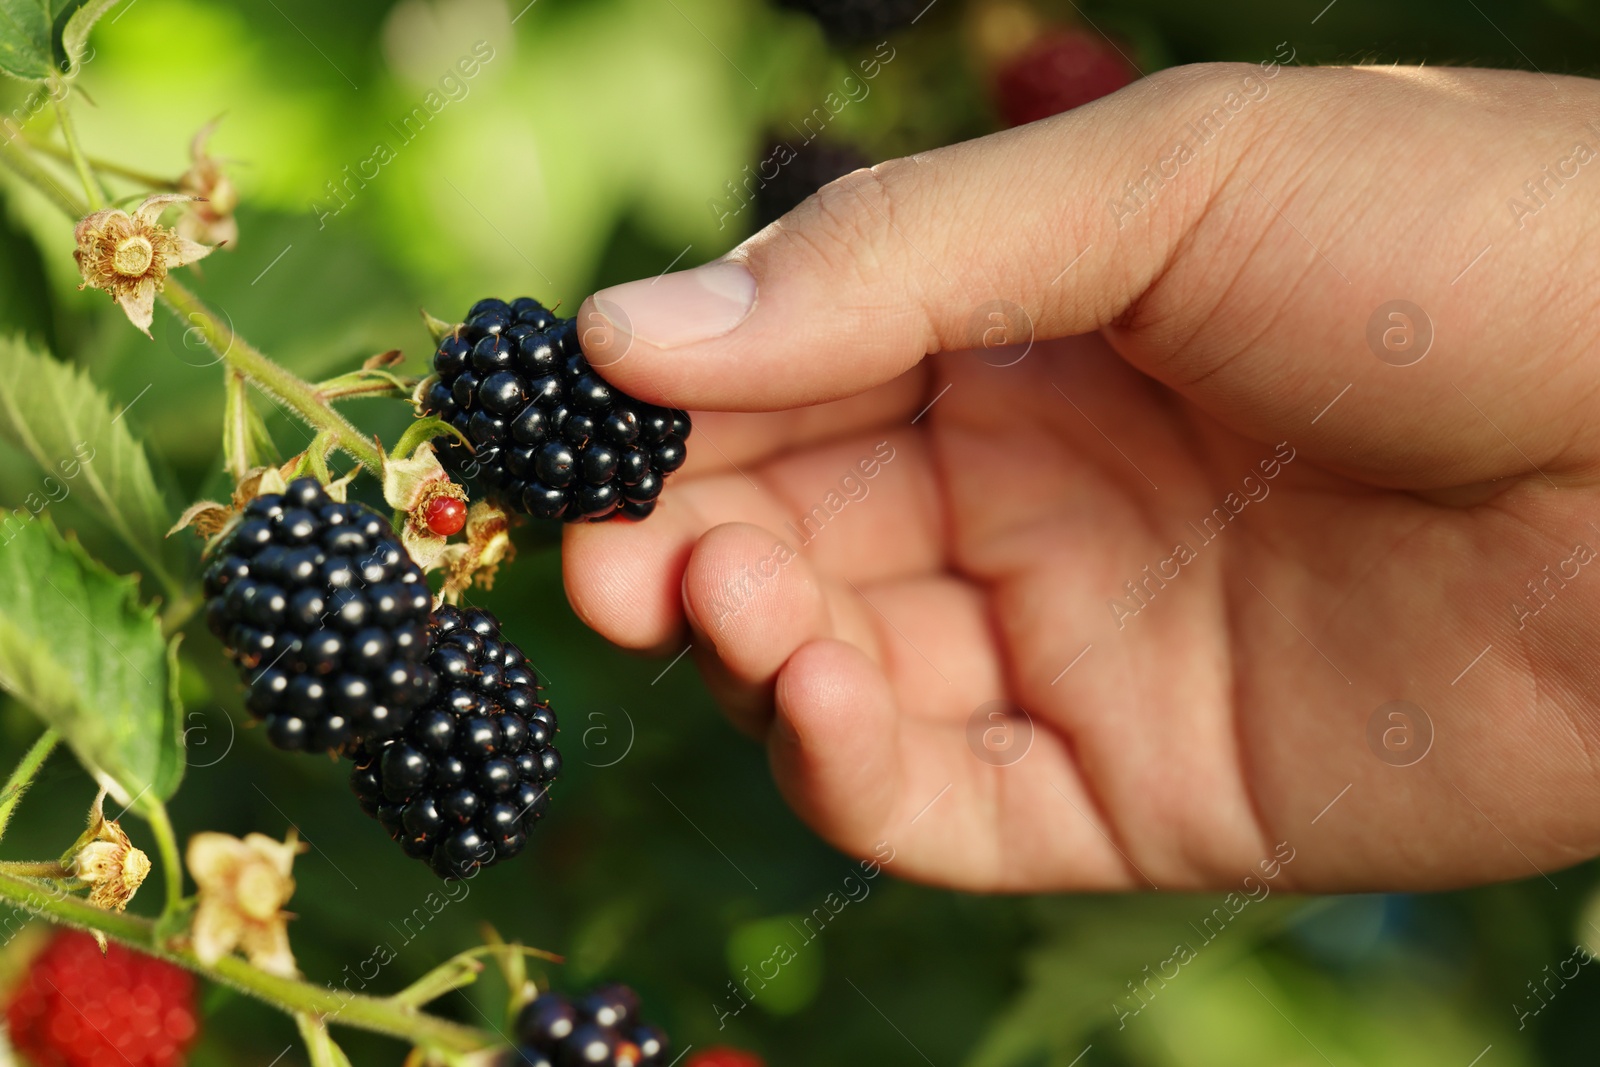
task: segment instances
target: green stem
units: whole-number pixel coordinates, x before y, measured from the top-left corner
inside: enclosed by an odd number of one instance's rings
[[[161,857],[165,892],[162,919],[166,919],[183,907],[183,871],[175,834],[165,805],[158,801],[146,801],[139,809],[145,816],[156,839],[158,852]]]
[[[49,887],[0,871],[0,899],[55,923],[100,933],[254,997],[288,1013],[302,1012],[323,1017],[326,1021],[387,1035],[410,1043],[452,1052],[466,1052],[499,1046],[500,1041],[491,1033],[379,999],[267,973],[236,956],[225,956],[212,965],[204,964],[189,947],[158,943],[151,920],[99,908]]]
[[[0,141],[0,163],[38,191],[73,220],[77,220],[89,213],[86,205],[61,186],[50,173],[29,156],[20,151],[9,141]]]
[[[23,756],[0,792],[0,835],[4,834],[15,808],[39,771],[60,740],[59,734],[52,729],[47,729]]]
[[[161,613],[160,620],[164,639],[169,640],[178,633],[199,610],[205,602],[202,594],[198,591],[182,594],[173,599]]]
[[[273,361],[245,341],[216,317],[204,303],[181,283],[169,276],[160,297],[182,320],[197,328],[211,349],[258,388],[282,402],[309,425],[328,434],[339,448],[346,452],[377,476],[382,477],[383,455],[376,442],[366,437],[322,396],[314,386]]]
[[[59,861],[0,861],[0,871],[14,876],[35,879],[68,880],[75,878],[72,872],[67,870]]]
[[[180,185],[176,179],[154,175],[110,161],[85,154],[84,158],[94,172],[113,175],[150,188],[166,191],[177,191]],[[70,149],[26,138],[21,138],[31,151],[44,153],[66,162],[74,162]]]
[[[91,211],[97,211],[105,206],[106,195],[79,144],[71,117],[67,94],[63,92],[52,92],[51,96],[59,125],[71,160],[83,184]]]

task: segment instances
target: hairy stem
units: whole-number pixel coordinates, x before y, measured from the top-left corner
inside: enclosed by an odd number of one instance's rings
[[[106,195],[80,146],[71,116],[67,94],[63,92],[51,92],[52,99],[59,126],[70,158],[83,184],[91,211],[98,211],[106,205]]]
[[[98,908],[46,884],[32,881],[0,870],[0,899],[49,921],[102,934],[263,1001],[289,1014],[300,1012],[322,1017],[325,1021],[383,1034],[414,1044],[452,1052],[474,1051],[499,1045],[499,1040],[488,1032],[400,1006],[389,1001],[263,972],[237,956],[226,956],[209,965],[201,962],[192,949],[177,942],[158,944],[151,920]]]
[[[382,477],[383,454],[374,441],[364,436],[317,391],[316,387],[278,364],[242,339],[181,283],[168,276],[161,298],[181,319],[198,329],[210,348],[258,388],[279,400],[311,427],[327,433],[336,445],[377,476]]]
[[[47,729],[36,741],[24,755],[0,791],[0,837],[4,834],[15,808],[39,771],[60,740],[58,733],[52,729]]]

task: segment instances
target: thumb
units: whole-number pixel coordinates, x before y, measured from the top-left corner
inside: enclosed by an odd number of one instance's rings
[[[1151,204],[1171,220],[1123,228],[1128,219],[1108,209],[1109,176],[1132,176],[1167,149],[1191,98],[1215,80],[1218,68],[1185,68],[1165,73],[1052,120],[864,169],[836,181],[722,259],[697,268],[601,290],[579,309],[580,337],[587,356],[615,385],[655,402],[690,408],[772,410],[838,399],[890,380],[931,352],[983,346],[999,324],[1009,326],[1012,341],[1085,333],[1113,320],[1157,277],[1192,217],[1201,211],[1213,176],[1196,172]],[[1225,173],[1230,157],[1218,150],[1185,169]],[[1262,74],[1255,66],[1230,67],[1232,81]],[[1087,248],[1113,248],[1117,254],[1078,258]]]

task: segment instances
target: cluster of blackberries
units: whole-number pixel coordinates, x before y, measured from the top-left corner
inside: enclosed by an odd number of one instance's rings
[[[868,40],[906,27],[931,5],[928,0],[778,0],[783,6],[808,13],[819,22],[828,36],[836,41],[848,44]]]
[[[448,604],[435,612],[427,664],[437,684],[396,735],[371,739],[356,751],[351,783],[364,811],[378,820],[408,855],[427,861],[439,877],[459,876],[519,854],[548,805],[548,788],[559,773],[562,762],[553,742],[558,722],[547,704],[541,701],[536,676],[521,650],[503,638],[496,617],[480,609],[461,610]]]
[[[466,321],[441,340],[432,363],[437,378],[424,393],[423,410],[450,422],[472,445],[448,437],[438,451],[443,465],[460,479],[480,485],[504,507],[546,520],[600,521],[618,514],[641,520],[652,512],[666,476],[683,465],[690,422],[685,412],[650,405],[619,392],[594,373],[578,343],[575,319],[560,319],[534,299],[523,297],[509,303],[496,299],[481,300],[470,309]]]
[[[425,663],[431,595],[422,572],[393,533],[388,521],[364,505],[334,502],[314,478],[294,480],[282,494],[266,493],[247,503],[240,520],[217,545],[204,576],[207,624],[228,650],[249,687],[247,709],[265,723],[267,737],[279,748],[299,751],[338,750],[349,743],[397,731],[434,683]]]
[[[639,1023],[639,998],[626,985],[603,986],[576,1000],[548,991],[523,1007],[515,1022],[515,1037],[519,1047],[502,1060],[502,1067],[667,1067],[668,1039],[659,1028]]]

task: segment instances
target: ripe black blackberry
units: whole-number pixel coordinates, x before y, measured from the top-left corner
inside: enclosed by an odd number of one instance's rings
[[[514,1027],[518,1048],[502,1059],[502,1067],[664,1067],[667,1063],[668,1038],[659,1028],[639,1023],[639,997],[625,985],[602,986],[575,1001],[555,992],[546,992],[522,1008]]]
[[[438,453],[444,466],[459,478],[475,482],[507,508],[542,519],[597,522],[619,514],[640,520],[652,512],[666,476],[683,464],[691,425],[686,413],[645,403],[616,390],[594,373],[578,343],[575,319],[560,319],[530,297],[508,303],[494,298],[481,300],[470,309],[466,321],[441,340],[432,363],[437,377],[424,395],[423,409],[450,422],[472,442],[472,450],[454,438],[443,438]]]
[[[397,731],[432,683],[423,661],[432,598],[423,574],[382,516],[360,504],[334,502],[314,478],[291,482],[283,494],[262,494],[246,504],[238,522],[213,549],[204,577],[207,625],[226,647],[248,685],[247,709],[265,724],[267,737],[278,748],[302,751],[336,750],[350,742]]]
[[[793,148],[790,142],[773,141],[761,158],[765,161],[787,161],[780,164],[775,175],[759,185],[755,193],[756,225],[759,229],[783,216],[825,185],[858,169],[870,166],[872,162],[857,148],[847,145],[816,141]]]
[[[929,5],[928,0],[778,0],[782,6],[808,13],[819,22],[827,35],[837,42],[847,44],[859,43],[906,27]]]
[[[428,663],[437,685],[398,735],[371,740],[356,751],[351,783],[365,813],[377,819],[408,855],[428,861],[439,877],[458,876],[518,855],[547,806],[549,786],[559,774],[562,762],[553,742],[558,723],[552,710],[540,700],[537,679],[520,648],[503,638],[497,619],[485,610],[440,606],[429,631]]]

